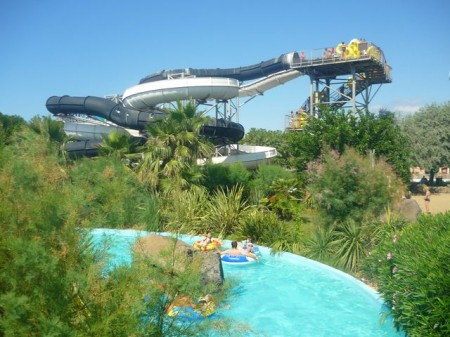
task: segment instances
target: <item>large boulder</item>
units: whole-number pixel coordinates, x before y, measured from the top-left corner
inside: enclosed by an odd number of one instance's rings
[[[224,280],[223,271],[219,252],[203,252],[194,250],[193,247],[180,240],[171,237],[167,237],[153,234],[151,234],[137,240],[135,247],[136,254],[145,257],[149,258],[157,265],[163,268],[169,263],[173,263],[173,267],[175,272],[183,271],[188,263],[199,263],[202,276],[202,282],[205,284],[213,283],[218,285],[222,285]]]
[[[201,268],[202,274],[202,282],[205,284],[213,283],[217,285],[222,285],[223,283],[224,277],[221,258],[219,253],[213,251],[205,252],[195,251],[195,255],[203,255],[203,263]]]
[[[415,200],[408,197],[402,200],[397,206],[395,210],[399,217],[411,222],[416,222],[418,217],[422,212],[420,207],[416,200]]]

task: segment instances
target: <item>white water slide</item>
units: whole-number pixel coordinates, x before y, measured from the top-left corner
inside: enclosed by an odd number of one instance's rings
[[[226,100],[238,97],[245,97],[259,95],[270,89],[303,75],[302,73],[291,68],[294,63],[300,63],[298,52],[292,52],[270,60],[246,67],[223,69],[194,69],[190,68],[164,71],[150,75],[141,80],[139,84],[126,90],[122,97],[124,106],[138,110],[143,110],[154,107],[159,104],[181,100],[193,99],[201,101],[214,100]]]

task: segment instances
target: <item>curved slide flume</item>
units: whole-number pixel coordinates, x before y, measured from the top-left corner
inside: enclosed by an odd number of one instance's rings
[[[149,112],[145,112],[129,109],[120,104],[104,98],[91,96],[83,97],[61,96],[53,96],[47,99],[46,105],[47,109],[54,115],[83,114],[90,116],[95,116],[102,117],[120,126],[139,130],[143,130],[147,124],[157,119],[164,118],[164,114],[161,111],[155,110]]]
[[[158,110],[142,111],[126,108],[120,103],[116,103],[108,99],[92,96],[82,97],[60,96],[52,96],[47,100],[46,107],[52,114],[57,115],[69,116],[79,114],[91,116],[101,117],[121,127],[139,130],[143,130],[148,124],[158,119],[165,118],[165,113]],[[66,148],[68,152],[75,156],[94,156],[100,142],[98,135],[94,134],[99,125],[65,122],[65,130],[67,134],[78,135],[79,144],[76,142],[69,143]],[[200,130],[200,135],[208,138],[216,145],[224,145],[238,142],[244,137],[245,131],[242,125],[237,123],[220,119],[211,119],[208,123],[202,126]],[[112,131],[117,131],[117,127],[111,126],[102,126]],[[102,132],[104,135],[108,132]]]
[[[292,52],[290,53],[282,54],[281,56],[249,66],[224,69],[196,69],[190,68],[170,70],[164,70],[147,76],[140,80],[139,84],[158,81],[165,80],[177,77],[185,77],[189,76],[202,77],[218,77],[235,79],[242,82],[253,80],[265,77],[284,71],[289,70],[293,64],[300,63],[300,56],[298,52]]]

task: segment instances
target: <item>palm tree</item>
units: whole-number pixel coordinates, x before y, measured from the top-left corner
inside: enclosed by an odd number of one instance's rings
[[[202,125],[206,124],[207,120],[201,113],[197,112],[194,102],[190,101],[185,104],[178,102],[176,108],[168,110],[166,118],[149,124],[148,128],[149,138],[143,149],[143,159],[138,167],[138,177],[151,188],[161,187],[165,188],[164,180],[170,177],[170,188],[176,187],[185,188],[188,184],[201,178],[198,169],[196,169],[196,160],[199,158],[208,158],[213,151],[213,145],[209,142],[199,136],[199,131]]]
[[[54,120],[46,116],[42,117],[36,116],[31,119],[29,124],[30,128],[38,134],[43,135],[48,141],[55,142],[61,144],[65,141],[67,137],[65,134],[62,122]]]
[[[111,156],[121,158],[125,158],[125,156],[133,151],[134,143],[130,136],[130,135],[114,131],[103,137],[103,142],[99,146],[99,150],[101,154],[106,156],[111,157]]]

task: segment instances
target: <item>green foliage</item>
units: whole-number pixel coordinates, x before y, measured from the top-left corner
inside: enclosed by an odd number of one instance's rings
[[[274,163],[287,167],[289,167],[292,154],[291,150],[286,140],[286,133],[278,130],[276,131],[272,131],[263,129],[259,129],[251,128],[246,134],[241,143],[246,144],[264,146],[268,146],[276,148],[278,154],[276,158],[274,159]]]
[[[432,104],[421,109],[413,115],[406,116],[400,123],[401,129],[407,138],[412,149],[411,155],[411,159],[415,166],[419,166],[428,169],[436,169],[440,167],[449,165],[450,161],[450,141],[449,137],[450,117],[450,101],[441,105]]]
[[[271,229],[278,221],[276,215],[266,209],[251,208],[245,218],[244,218],[235,232],[235,234],[240,238],[244,238],[251,237],[253,242],[261,244],[263,243],[267,243],[267,237],[266,232],[271,230]]]
[[[305,242],[305,256],[314,260],[315,260],[332,265],[335,265],[335,260],[334,256],[335,248],[334,244],[335,232],[333,227],[329,227],[319,226]]]
[[[203,176],[202,180],[202,184],[211,192],[215,191],[219,186],[223,189],[229,189],[236,185],[240,185],[244,187],[244,190],[247,190],[247,186],[250,179],[250,172],[246,169],[242,163],[235,163],[228,165],[220,165],[208,163],[202,169]]]
[[[360,270],[361,264],[371,247],[371,238],[376,230],[376,227],[363,224],[358,224],[349,219],[344,223],[339,226],[319,226],[314,232],[311,238],[308,239],[305,244],[305,256],[317,260],[348,272],[356,273]]]
[[[220,188],[215,192],[211,201],[208,205],[207,215],[205,219],[209,224],[211,230],[220,234],[220,238],[226,236],[236,231],[239,227],[242,221],[245,219],[250,208],[247,203],[243,198],[243,186],[236,186],[230,189],[224,189]]]
[[[273,183],[278,180],[292,181],[295,177],[295,174],[278,165],[261,165],[257,169],[251,182],[251,199],[255,204],[261,199],[267,197],[275,193]],[[298,183],[294,182],[290,187],[294,187]]]
[[[389,206],[401,198],[404,187],[386,163],[380,160],[376,161],[369,157],[362,157],[354,149],[347,149],[341,157],[334,150],[324,153],[323,160],[314,164],[310,168],[310,182],[307,188],[311,196],[312,204],[316,210],[318,228],[310,239],[306,243],[306,256],[328,263],[345,271],[356,272],[360,269],[360,264],[372,246],[376,243],[375,239],[380,232],[378,219],[385,213]]]
[[[19,136],[20,142],[11,146],[7,149],[15,154],[2,166],[0,173],[0,223],[2,230],[0,241],[0,334],[7,336],[69,336],[76,335],[79,327],[76,321],[79,307],[78,298],[73,295],[73,284],[81,283],[91,261],[89,247],[79,244],[82,234],[67,218],[67,198],[70,192],[66,172],[60,165],[60,158],[49,150],[49,140],[46,134],[37,134],[33,131],[26,130]]]
[[[397,174],[406,182],[410,180],[408,154],[408,145],[405,138],[397,125],[393,114],[386,112],[382,112],[377,116],[370,113],[360,111],[356,114],[345,110],[330,111],[324,108],[320,116],[310,120],[303,132],[287,133],[287,141],[292,157],[292,165],[301,171],[306,169],[308,163],[319,157],[323,148],[328,147],[342,154],[348,146],[357,149],[360,154],[364,155],[368,152],[374,153],[377,158],[384,157],[392,166]]]
[[[18,116],[11,116],[0,113],[0,149],[3,145],[11,143],[11,139],[13,135],[26,125],[25,121],[22,117]]]
[[[47,134],[28,130],[20,134],[16,142],[2,150],[4,162],[0,168],[0,220],[2,231],[0,238],[0,336],[9,336],[207,336],[212,331],[225,335],[231,330],[231,323],[216,319],[214,327],[207,321],[190,324],[180,324],[177,319],[166,316],[166,310],[176,297],[189,294],[195,298],[207,291],[213,292],[218,306],[226,295],[214,287],[205,287],[200,281],[198,264],[191,264],[185,271],[173,270],[175,255],[168,252],[160,263],[137,255],[130,266],[121,266],[105,274],[104,268],[105,258],[100,250],[94,250],[87,231],[83,230],[83,225],[106,225],[124,223],[128,212],[138,218],[147,214],[135,206],[145,207],[150,203],[133,176],[119,161],[106,158],[76,162],[72,171],[59,156]],[[102,212],[110,213],[122,220],[116,222],[106,214],[107,222],[98,222]],[[127,210],[122,204],[128,200],[135,210]],[[121,210],[110,210],[116,206]]]
[[[419,218],[418,222],[407,227],[391,236],[385,238],[375,249],[365,263],[365,269],[366,275],[378,284],[378,289],[391,308],[391,313],[398,327],[402,326],[405,331],[411,336],[448,336],[450,332],[449,310],[450,304],[450,296],[448,291],[450,284],[449,254],[450,248],[450,212],[434,216],[423,216]]]
[[[359,223],[376,218],[382,214],[388,205],[394,201],[399,200],[404,190],[402,183],[397,179],[395,174],[385,162],[381,160],[376,161],[369,157],[362,157],[352,149],[347,149],[341,157],[334,151],[325,152],[322,161],[316,163],[310,167],[310,182],[307,187],[319,215],[325,225],[342,224],[349,220]]]
[[[355,147],[358,149],[360,154],[365,154],[368,152],[375,154],[376,158],[383,158],[393,169],[398,177],[402,179],[404,183],[409,183],[410,179],[410,163],[409,154],[411,151],[411,147],[407,140],[406,134],[402,133],[394,113],[381,109],[377,116],[370,113],[361,114],[360,118],[358,131],[356,135],[356,139],[361,141]]]
[[[63,122],[54,120],[48,116],[41,117],[39,116],[35,116],[30,120],[29,127],[35,132],[41,135],[50,141],[61,144],[65,141],[66,137],[63,126]]]
[[[90,287],[80,296],[86,301],[89,313],[86,323],[89,327],[92,336],[128,335],[143,336],[208,336],[215,331],[219,337],[222,329],[229,328],[227,321],[218,320],[216,326],[207,320],[184,324],[175,317],[171,317],[166,314],[169,307],[179,299],[187,296],[194,300],[209,293],[213,294],[214,302],[219,306],[226,296],[228,286],[221,288],[213,284],[206,285],[202,283],[200,270],[203,256],[189,258],[183,249],[178,251],[176,238],[171,239],[168,247],[154,256],[148,256],[142,253],[137,249],[130,266],[117,267],[109,272],[106,279],[90,283]]]
[[[107,156],[114,156],[120,158],[125,158],[127,154],[134,152],[138,142],[132,140],[131,136],[125,133],[121,133],[114,131],[107,135],[108,136],[103,136],[103,141],[99,146],[99,150],[102,155]]]
[[[166,118],[150,123],[148,127],[148,132],[150,136],[143,148],[143,159],[139,164],[137,168],[138,178],[151,189],[172,188],[187,188],[190,183],[198,183],[201,177],[196,164],[197,159],[210,157],[213,150],[213,145],[206,140],[199,137],[199,131],[202,125],[206,124],[206,118],[196,111],[196,107],[192,101],[183,106],[179,101],[176,109],[168,110]],[[170,178],[170,181],[165,183],[161,181]]]
[[[195,297],[214,291],[219,301],[227,295],[201,285],[197,265],[180,272],[174,266],[183,259],[170,251],[158,261],[135,256],[132,265],[115,269],[105,277],[99,253],[94,251],[82,227],[139,228],[198,234],[210,230],[222,236],[252,237],[255,242],[272,248],[273,252],[288,251],[305,255],[347,271],[358,272],[364,259],[364,273],[376,283],[393,310],[394,319],[412,336],[448,336],[449,280],[448,254],[450,214],[421,217],[418,224],[407,227],[395,219],[388,219],[388,224],[379,224],[378,218],[402,193],[404,188],[397,176],[408,179],[407,146],[391,113],[383,111],[377,116],[360,112],[356,116],[345,111],[323,112],[321,117],[310,121],[303,132],[292,133],[270,132],[252,129],[247,135],[245,142],[277,147],[283,165],[308,170],[308,194],[304,195],[302,178],[278,166],[262,166],[254,174],[254,180],[242,165],[197,167],[195,159],[207,157],[213,147],[198,137],[198,129],[206,121],[192,103],[167,112],[168,118],[149,127],[150,138],[143,150],[145,155],[134,173],[121,162],[132,146],[128,138],[114,133],[105,140],[103,149],[108,157],[76,161],[69,167],[62,156],[61,145],[65,140],[61,123],[36,116],[27,127],[19,120],[0,117],[0,225],[4,234],[0,237],[0,335],[11,336],[98,336],[173,336],[208,335],[211,324],[181,325],[165,314],[168,305],[185,293]],[[448,142],[438,127],[447,124],[448,105],[428,107],[434,117],[422,115],[420,119],[438,121],[429,135],[438,137],[445,150]],[[304,207],[306,198],[318,216],[315,230],[305,237]],[[231,331],[229,324],[220,320],[214,326],[219,334]],[[445,156],[438,151],[431,158],[436,166]],[[198,185],[201,175],[210,193]]]
[[[368,247],[368,243],[371,232],[362,225],[358,225],[353,221],[349,220],[343,224],[339,230],[335,231],[335,238],[332,243],[335,248],[336,265],[347,271],[356,272],[359,268],[361,262],[366,255],[366,247]]]
[[[165,225],[163,230],[171,232],[195,234],[204,233],[211,229],[205,218],[207,214],[207,207],[210,202],[208,193],[203,188],[194,188],[196,189],[184,190],[170,190],[161,194],[161,214],[162,220]]]
[[[271,210],[278,215],[281,220],[292,220],[299,217],[301,215],[303,208],[300,202],[302,194],[301,194],[298,181],[294,178],[290,179],[278,179],[272,182],[270,186],[269,196],[260,201],[267,206]]]
[[[295,254],[299,254],[303,251],[302,238],[302,227],[300,222],[286,222],[278,221],[266,230],[262,241],[268,246],[272,249],[271,253],[291,252]]]
[[[74,184],[70,198],[73,207],[70,211],[70,215],[83,227],[94,227],[127,228],[133,227],[146,228],[157,228],[159,222],[155,197],[142,188],[132,171],[122,164],[120,158],[114,157],[109,158],[103,157],[95,159],[84,159],[75,162],[71,170],[70,177]]]
[[[285,252],[300,253],[302,249],[302,223],[293,221],[289,222],[284,221],[280,221],[276,214],[266,209],[262,209],[252,208],[241,222],[235,233],[239,238],[244,238],[251,237],[253,242],[270,247],[272,249],[272,253]]]

